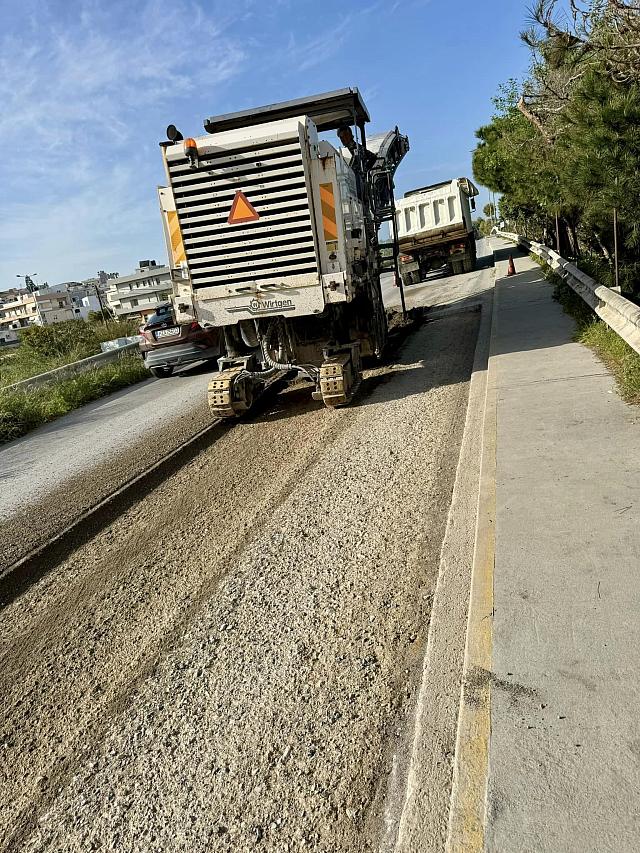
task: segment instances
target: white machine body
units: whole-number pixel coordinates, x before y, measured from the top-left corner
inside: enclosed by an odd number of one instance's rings
[[[163,147],[168,186],[158,188],[170,261],[173,271],[176,318],[180,322],[193,319],[219,327],[270,316],[297,317],[321,314],[327,304],[353,300],[366,250],[365,222],[355,176],[342,154],[327,142],[319,140],[315,124],[309,117],[302,116],[202,136],[186,142],[195,144],[192,157],[187,157],[185,140]]]

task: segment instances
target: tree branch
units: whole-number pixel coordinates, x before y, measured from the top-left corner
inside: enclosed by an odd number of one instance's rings
[[[538,129],[547,144],[552,144],[553,139],[543,125],[539,118],[528,109],[523,97],[520,97],[517,106],[518,109],[525,118]]]

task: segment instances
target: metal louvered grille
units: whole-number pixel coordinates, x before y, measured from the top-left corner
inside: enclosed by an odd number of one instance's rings
[[[317,264],[301,148],[298,139],[287,139],[216,152],[202,157],[197,170],[190,169],[186,159],[169,164],[170,177],[193,287],[198,288],[219,285],[234,285],[276,278],[317,272]],[[253,222],[229,224],[228,219],[237,190],[242,191],[260,216]]]

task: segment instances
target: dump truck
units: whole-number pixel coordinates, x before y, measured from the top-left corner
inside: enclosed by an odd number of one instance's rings
[[[409,285],[418,283],[432,270],[446,265],[449,275],[474,271],[476,263],[476,245],[472,215],[478,190],[468,178],[459,178],[406,192],[403,198],[395,202],[396,230],[400,256],[400,273],[404,283]]]
[[[185,138],[173,124],[167,128],[167,139],[160,143],[168,183],[158,190],[171,269],[176,323],[194,322],[221,330],[225,352],[208,387],[208,402],[214,417],[233,418],[246,413],[272,377],[290,375],[308,380],[313,396],[331,407],[350,403],[361,381],[363,356],[382,356],[387,338],[387,321],[381,293],[378,230],[383,221],[390,221],[394,210],[393,177],[410,144],[397,127],[367,144],[365,128],[371,117],[357,87],[205,119],[205,135]],[[331,132],[332,141],[320,137]]]

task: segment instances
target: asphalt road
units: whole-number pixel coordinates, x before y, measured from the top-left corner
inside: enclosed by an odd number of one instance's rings
[[[210,370],[207,364],[184,370],[168,379],[152,379],[99,400],[0,448],[0,539],[7,524],[14,525],[21,518],[44,536],[46,530],[65,521],[67,505],[76,507],[84,494],[86,506],[103,496],[121,479],[126,479],[143,465],[149,463],[208,422],[209,417],[205,399]],[[490,246],[486,240],[478,243],[479,268],[476,272],[447,278],[436,274],[427,281],[406,289],[406,306],[464,306],[478,302],[493,286],[493,278],[487,271],[492,259]],[[387,308],[400,308],[399,293],[389,273],[383,276],[383,297]]]
[[[207,364],[184,370],[168,379],[152,379],[99,400],[0,448],[0,543],[0,575],[5,567],[67,525],[81,512],[93,506],[133,476],[163,456],[210,422],[205,393],[210,374]],[[482,302],[493,286],[491,247],[486,240],[478,244],[479,263],[477,272],[446,278],[436,273],[427,281],[406,289],[407,307],[424,306],[462,308]],[[399,292],[388,274],[383,277],[383,297],[388,308],[400,308]]]
[[[434,271],[422,283],[405,287],[405,301],[407,309],[428,306],[436,308],[445,307],[455,307],[460,308],[481,302],[486,295],[493,290],[493,277],[486,272],[493,267],[493,251],[489,239],[483,239],[477,242],[478,264],[474,272],[451,276],[443,275],[442,271]],[[398,309],[402,306],[399,288],[394,285],[394,275],[386,272],[381,278],[384,304],[387,308]]]
[[[2,485],[0,492],[0,520],[6,519],[27,504],[32,504],[56,489],[71,478],[100,464],[107,458],[116,456],[143,437],[183,414],[185,409],[204,400],[211,368],[203,364],[183,371],[167,379],[151,379],[91,403],[0,448],[0,474]]]

